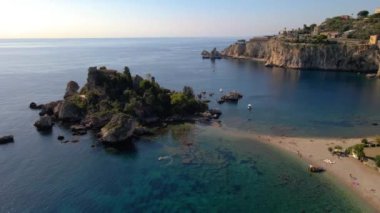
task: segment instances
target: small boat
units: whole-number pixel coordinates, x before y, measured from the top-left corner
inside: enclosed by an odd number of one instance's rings
[[[322,167],[318,167],[311,165],[309,165],[309,171],[313,173],[320,173],[325,171],[326,170]]]
[[[248,108],[247,106],[248,110],[252,110],[252,105],[250,104],[248,104]]]
[[[221,89],[220,87],[219,92],[222,93],[223,91],[222,87]]]
[[[159,161],[166,160],[170,158],[170,156],[162,156],[158,157],[158,159]]]

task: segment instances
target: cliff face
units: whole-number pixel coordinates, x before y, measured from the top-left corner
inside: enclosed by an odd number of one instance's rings
[[[270,54],[269,42],[267,41],[257,41],[253,42],[248,42],[245,44],[235,44],[231,45],[222,52],[226,56],[236,58],[247,58],[262,59],[266,59]]]
[[[251,41],[244,44],[234,44],[227,48],[223,52],[224,56],[236,58],[244,58],[259,59],[264,60],[267,66],[275,66],[287,68],[302,69],[316,69],[329,70],[348,71],[373,72],[378,70],[378,64],[377,60],[378,48],[369,46],[370,45],[348,44],[339,43],[335,44],[322,44],[300,43],[290,43],[282,41],[278,39],[271,39],[264,41]]]

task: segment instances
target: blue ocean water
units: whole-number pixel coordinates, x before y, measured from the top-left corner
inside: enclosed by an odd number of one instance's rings
[[[134,74],[144,75],[151,72],[162,86],[172,89],[180,89],[185,85],[192,86],[197,92],[204,91],[217,93],[210,104],[223,110],[222,123],[226,127],[273,134],[346,137],[378,134],[380,127],[371,125],[380,121],[378,110],[380,106],[380,82],[355,73],[345,73],[287,70],[265,67],[262,63],[233,60],[208,61],[200,58],[200,51],[216,47],[221,49],[232,43],[235,39],[173,39],[88,39],[0,40],[0,134],[15,134],[16,143],[0,146],[0,212],[70,212],[87,211],[138,212],[142,211],[155,212],[201,211],[240,212],[244,211],[271,212],[356,212],[365,211],[366,206],[344,189],[324,176],[309,176],[304,165],[291,157],[265,145],[228,136],[207,127],[196,125],[173,127],[158,137],[142,139],[125,151],[110,150],[100,146],[90,148],[96,141],[91,134],[80,138],[80,144],[61,144],[55,138],[59,134],[71,135],[63,128],[56,126],[51,135],[40,135],[32,125],[38,117],[38,113],[27,108],[31,101],[42,103],[60,99],[69,80],[75,80],[81,85],[85,84],[88,67],[98,65],[121,70],[125,65],[129,66]],[[215,101],[219,95],[219,87],[225,91],[238,90],[245,96],[239,104],[216,105]],[[167,161],[157,161],[158,156],[171,156]],[[250,112],[245,109],[248,103],[253,104],[254,110]],[[187,146],[189,140],[193,146]]]

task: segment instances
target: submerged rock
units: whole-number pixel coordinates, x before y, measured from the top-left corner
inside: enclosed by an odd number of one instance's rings
[[[12,135],[7,135],[9,136],[4,136],[0,137],[0,144],[2,144],[13,143],[14,141],[14,136]]]
[[[135,120],[127,115],[122,113],[119,113],[114,115],[108,124],[102,128],[100,133],[101,137],[100,140],[105,143],[108,143],[113,144],[126,141],[131,138],[135,130],[137,124]]]
[[[39,131],[50,131],[52,129],[53,123],[52,118],[49,116],[44,115],[46,116],[41,116],[39,120],[34,123],[34,125],[37,129]]]

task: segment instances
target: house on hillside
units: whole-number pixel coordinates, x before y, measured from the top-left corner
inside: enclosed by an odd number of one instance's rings
[[[343,20],[350,20],[351,18],[351,16],[347,15],[343,15],[339,17]]]
[[[378,35],[371,35],[369,40],[369,44],[372,45],[378,45],[380,36]]]
[[[333,31],[329,32],[324,32],[320,33],[320,35],[324,35],[328,37],[326,38],[333,39],[338,38],[340,35],[340,33],[338,32]]]

